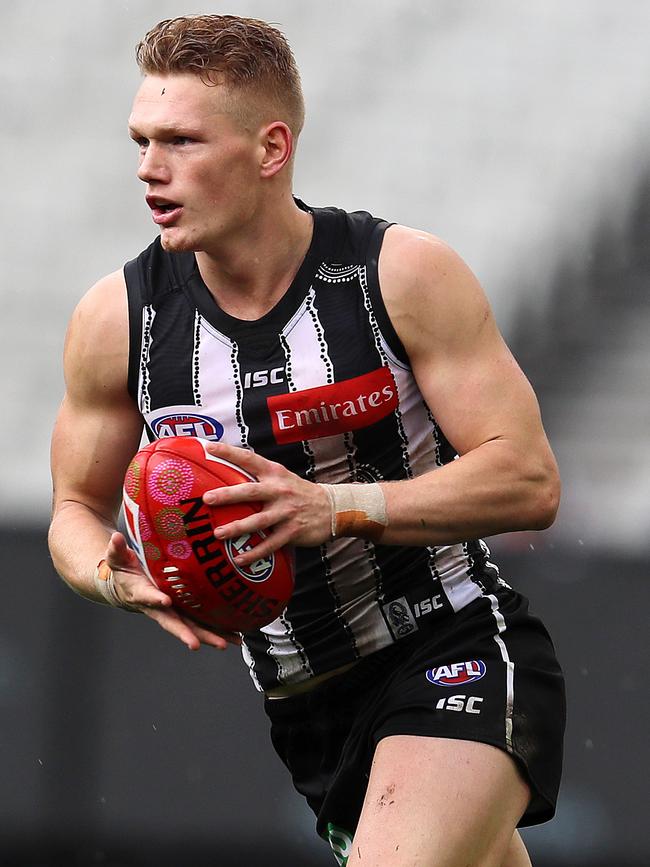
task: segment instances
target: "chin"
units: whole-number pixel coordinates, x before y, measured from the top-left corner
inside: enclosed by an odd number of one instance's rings
[[[163,229],[160,234],[161,244],[162,248],[167,252],[177,253],[194,251],[197,249],[196,244],[191,242],[189,238],[181,232],[175,231],[173,229]]]

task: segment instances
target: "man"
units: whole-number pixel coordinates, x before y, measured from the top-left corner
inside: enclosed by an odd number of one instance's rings
[[[284,36],[264,22],[230,16],[200,16],[160,22],[137,47],[143,78],[128,125],[140,152],[138,173],[161,237],[136,259],[97,283],[77,306],[64,351],[67,390],[53,437],[54,512],[49,539],[56,568],[73,589],[90,599],[142,612],[191,649],[241,642],[252,678],[264,695],[274,744],[315,813],[340,865],[518,867],[531,864],[515,827],[550,818],[558,789],[564,712],[562,680],[549,638],[521,597],[502,581],[480,536],[549,526],[560,498],[558,476],[532,390],[504,344],[477,281],[457,255],[437,238],[357,212],[310,208],[292,196],[291,170],[304,112],[299,77]],[[150,439],[197,414],[210,426],[212,453],[241,465],[260,481],[206,493],[207,504],[254,499],[264,504],[255,516],[217,528],[221,539],[261,530],[264,540],[237,560],[244,566],[288,543],[296,547],[297,589],[283,616],[258,634],[219,636],[177,615],[168,596],[149,584],[116,524],[123,473],[139,444],[143,421]],[[183,433],[206,431],[189,422]]]

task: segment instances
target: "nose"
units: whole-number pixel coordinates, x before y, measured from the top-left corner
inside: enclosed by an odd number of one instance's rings
[[[150,141],[141,153],[137,173],[138,178],[146,183],[156,182],[163,183],[169,183],[169,171],[164,158],[164,152],[160,145]]]

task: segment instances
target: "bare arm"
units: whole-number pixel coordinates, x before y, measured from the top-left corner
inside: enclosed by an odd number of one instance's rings
[[[532,389],[500,335],[482,289],[465,263],[441,241],[427,234],[397,226],[387,231],[380,262],[380,280],[388,312],[409,356],[418,385],[440,427],[461,457],[456,461],[409,481],[383,484],[389,522],[381,542],[391,544],[445,544],[513,530],[541,529],[553,522],[559,501],[559,481],[557,466],[543,429],[538,404]]]
[[[117,272],[98,282],[80,302],[73,316],[67,336],[64,358],[66,392],[56,423],[52,440],[53,514],[49,535],[49,544],[55,568],[70,587],[83,596],[98,602],[106,601],[96,588],[93,576],[98,561],[105,558],[113,571],[117,594],[120,600],[142,611],[193,650],[203,642],[221,648],[226,647],[224,639],[185,621],[170,609],[172,599],[155,587],[144,574],[122,534],[115,531],[124,473],[140,442],[142,419],[127,390],[128,348],[128,322],[125,284],[122,272]]]
[[[53,515],[49,538],[54,565],[67,583],[83,596],[101,602],[92,579],[94,566],[103,557],[116,523],[119,508],[121,482],[128,463],[138,447],[142,426],[139,414],[127,392],[128,337],[124,280],[120,273],[115,273],[96,284],[82,300],[75,311],[68,330],[64,355],[66,393],[58,415],[52,439]]]

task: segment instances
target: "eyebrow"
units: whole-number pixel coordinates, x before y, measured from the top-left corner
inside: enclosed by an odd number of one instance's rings
[[[160,136],[181,135],[196,136],[202,133],[201,129],[183,122],[177,122],[171,121],[163,123],[153,123],[152,126],[154,134]],[[128,128],[129,135],[133,138],[136,137],[150,137],[137,127],[129,123]]]

